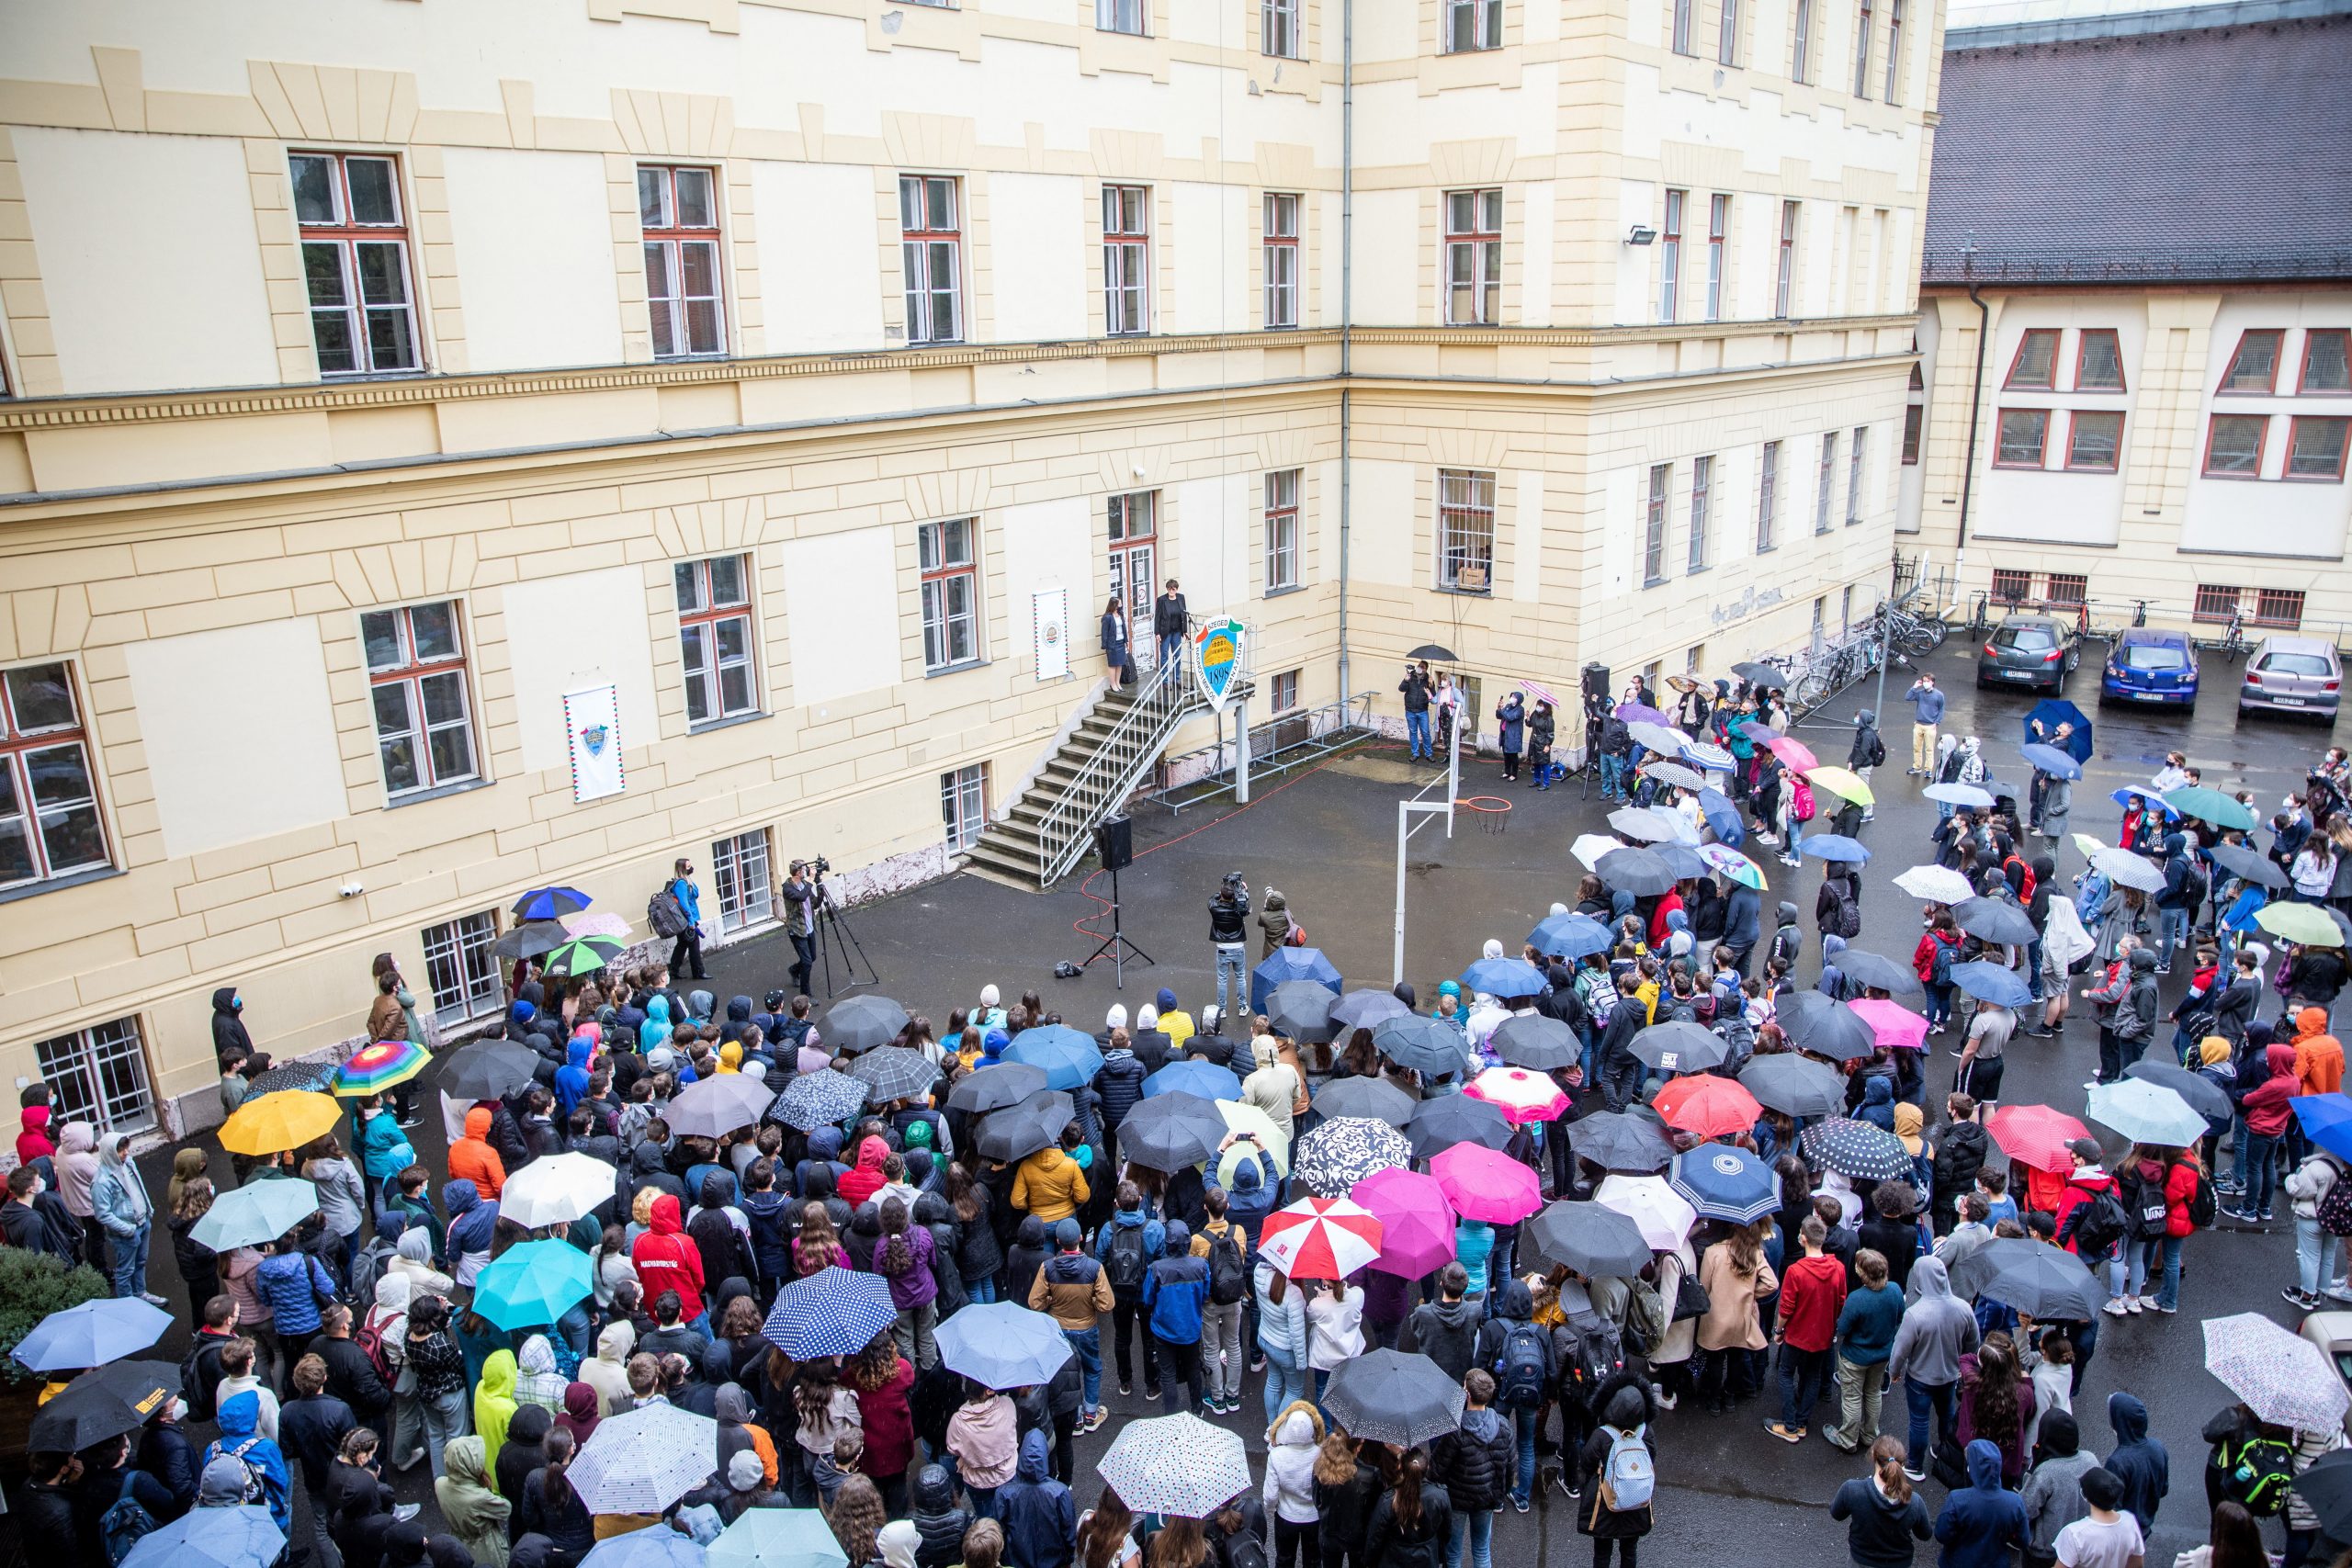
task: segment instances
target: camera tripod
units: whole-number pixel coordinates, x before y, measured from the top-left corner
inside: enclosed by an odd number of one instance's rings
[[[824,968],[826,994],[830,998],[835,992],[832,969],[834,950],[840,950],[846,986],[878,985],[878,973],[867,958],[845,914],[832,899],[824,881],[824,874],[811,868],[814,884],[812,898],[812,934]],[[858,979],[855,971],[861,963],[868,970],[865,979]]]

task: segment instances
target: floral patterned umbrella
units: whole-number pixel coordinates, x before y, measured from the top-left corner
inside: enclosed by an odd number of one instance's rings
[[[1413,1156],[1412,1146],[1404,1135],[1384,1122],[1364,1118],[1344,1117],[1327,1121],[1300,1138],[1295,1149],[1293,1174],[1313,1195],[1329,1198],[1342,1198],[1359,1181],[1383,1168],[1408,1167]]]

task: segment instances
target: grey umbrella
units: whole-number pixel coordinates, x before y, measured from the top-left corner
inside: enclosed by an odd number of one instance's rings
[[[1814,989],[1785,994],[1776,1004],[1774,1018],[1793,1045],[1829,1059],[1842,1061],[1869,1057],[1875,1048],[1875,1032],[1868,1022],[1845,1003]]]
[[[1713,868],[1691,846],[1680,843],[1659,843],[1647,852],[1657,856],[1679,881],[1709,875]]]
[[[1611,813],[1607,819],[1610,829],[1624,837],[1645,841],[1671,840],[1677,837],[1676,832],[1657,817],[1638,808],[1627,807]]]
[[[1390,992],[1361,988],[1350,991],[1331,1003],[1330,1015],[1334,1024],[1343,1029],[1371,1028],[1391,1018],[1408,1014],[1413,1010]]]
[[[1854,984],[1866,988],[1883,990],[1894,995],[1924,993],[1924,987],[1917,975],[1906,964],[1876,953],[1849,947],[1837,956],[1836,966]]]
[[[1638,1061],[1664,1072],[1696,1072],[1723,1064],[1728,1055],[1725,1042],[1707,1029],[1692,1021],[1676,1021],[1645,1026],[1634,1034],[1628,1047]]]
[[[1499,1152],[1511,1139],[1511,1126],[1498,1108],[1464,1094],[1447,1094],[1419,1103],[1404,1127],[1416,1159],[1429,1159],[1446,1149],[1467,1142]]]
[[[939,1069],[917,1049],[902,1046],[885,1046],[860,1055],[848,1069],[849,1074],[867,1086],[869,1102],[877,1106],[926,1094],[939,1077]]]
[[[1312,1100],[1312,1109],[1329,1118],[1363,1117],[1399,1127],[1406,1125],[1417,1106],[1413,1097],[1395,1086],[1374,1077],[1352,1077],[1329,1080]]]
[[[1386,1021],[1375,1027],[1373,1038],[1376,1050],[1400,1066],[1429,1076],[1458,1074],[1466,1070],[1468,1060],[1464,1038],[1449,1025],[1432,1018],[1412,1015]]]
[[[688,1086],[671,1101],[662,1118],[673,1134],[715,1138],[758,1122],[774,1100],[763,1081],[742,1074],[721,1074]]]
[[[1045,1070],[1026,1064],[1007,1062],[968,1074],[950,1090],[947,1101],[948,1109],[981,1113],[1017,1104],[1049,1087]]]
[[[2030,919],[2023,910],[2003,899],[1989,899],[1979,897],[1965,899],[1951,907],[1954,919],[1962,930],[1987,942],[2007,945],[2027,945],[2035,940],[2036,933]]]
[[[1138,1102],[1117,1126],[1118,1151],[1123,1159],[1166,1173],[1212,1158],[1228,1130],[1215,1102],[1181,1090],[1172,1090]]]
[[[1534,1014],[1510,1016],[1497,1028],[1489,1041],[1490,1047],[1506,1064],[1539,1071],[1552,1071],[1574,1066],[1581,1055],[1581,1045],[1574,1032],[1561,1021]]]
[[[1265,1013],[1274,1032],[1302,1043],[1320,1043],[1331,1040],[1335,1030],[1329,1014],[1336,998],[1329,987],[1313,980],[1293,980],[1275,985],[1268,998]]]
[[[1763,1106],[1796,1119],[1842,1114],[1846,1107],[1844,1080],[1830,1066],[1792,1052],[1754,1055],[1737,1075],[1737,1080]]]
[[[1676,1151],[1659,1123],[1646,1117],[1603,1111],[1569,1123],[1568,1130],[1572,1151],[1578,1159],[1589,1162],[1606,1170],[1631,1173],[1655,1173],[1668,1165]]]
[[[1352,1438],[1411,1447],[1457,1430],[1465,1403],[1464,1388],[1427,1355],[1381,1348],[1342,1361],[1331,1374],[1323,1400],[1329,1416]]]
[[[1653,850],[1626,848],[1611,851],[1600,856],[1595,863],[1595,872],[1611,890],[1622,890],[1638,897],[1659,895],[1671,889],[1678,878],[1672,866],[1663,855]]]
[[[469,1102],[502,1098],[531,1082],[539,1058],[528,1046],[503,1040],[482,1040],[459,1047],[443,1062],[435,1086],[452,1099]]]
[[[1619,1211],[1596,1203],[1564,1201],[1555,1201],[1527,1222],[1521,1239],[1544,1263],[1567,1268],[1588,1278],[1632,1277],[1653,1262],[1653,1254],[1637,1222]]]
[[[2205,852],[2211,859],[2229,874],[2274,891],[2285,888],[2290,880],[2277,865],[2257,851],[2241,844],[2218,842]]]
[[[2235,1113],[2226,1092],[2201,1075],[2160,1060],[2143,1059],[2125,1067],[2124,1076],[2143,1079],[2173,1089],[2199,1115],[2211,1122],[2230,1122]]]
[[[1642,771],[1668,784],[1695,790],[1705,786],[1704,777],[1696,771],[1684,764],[1669,761],[1645,762]]]
[[[2107,1292],[2087,1267],[2070,1252],[2027,1238],[1998,1238],[1977,1248],[1954,1268],[1951,1286],[1956,1296],[1987,1296],[2033,1318],[2063,1322],[2091,1322],[2105,1303]]]
[[[1071,1096],[1057,1089],[1039,1092],[1022,1103],[991,1111],[978,1121],[975,1134],[976,1148],[981,1156],[1012,1164],[1055,1144],[1075,1114]]]
[[[885,1045],[896,1039],[909,1021],[909,1013],[893,999],[877,996],[859,996],[838,1002],[824,1015],[820,1032],[826,1044],[851,1054]]]

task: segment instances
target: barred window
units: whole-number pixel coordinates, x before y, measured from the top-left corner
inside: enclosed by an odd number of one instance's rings
[[[1495,475],[1481,471],[1439,470],[1439,509],[1440,586],[1479,593],[1491,591],[1495,525]]]
[[[485,911],[426,928],[422,933],[427,983],[433,994],[435,1019],[444,1026],[460,1024],[498,1010],[504,994],[499,962],[492,950],[498,935],[496,913]]]

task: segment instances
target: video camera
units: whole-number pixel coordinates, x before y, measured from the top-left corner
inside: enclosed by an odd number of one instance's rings
[[[820,855],[808,859],[801,863],[820,878],[829,874],[831,868],[829,858]]]

